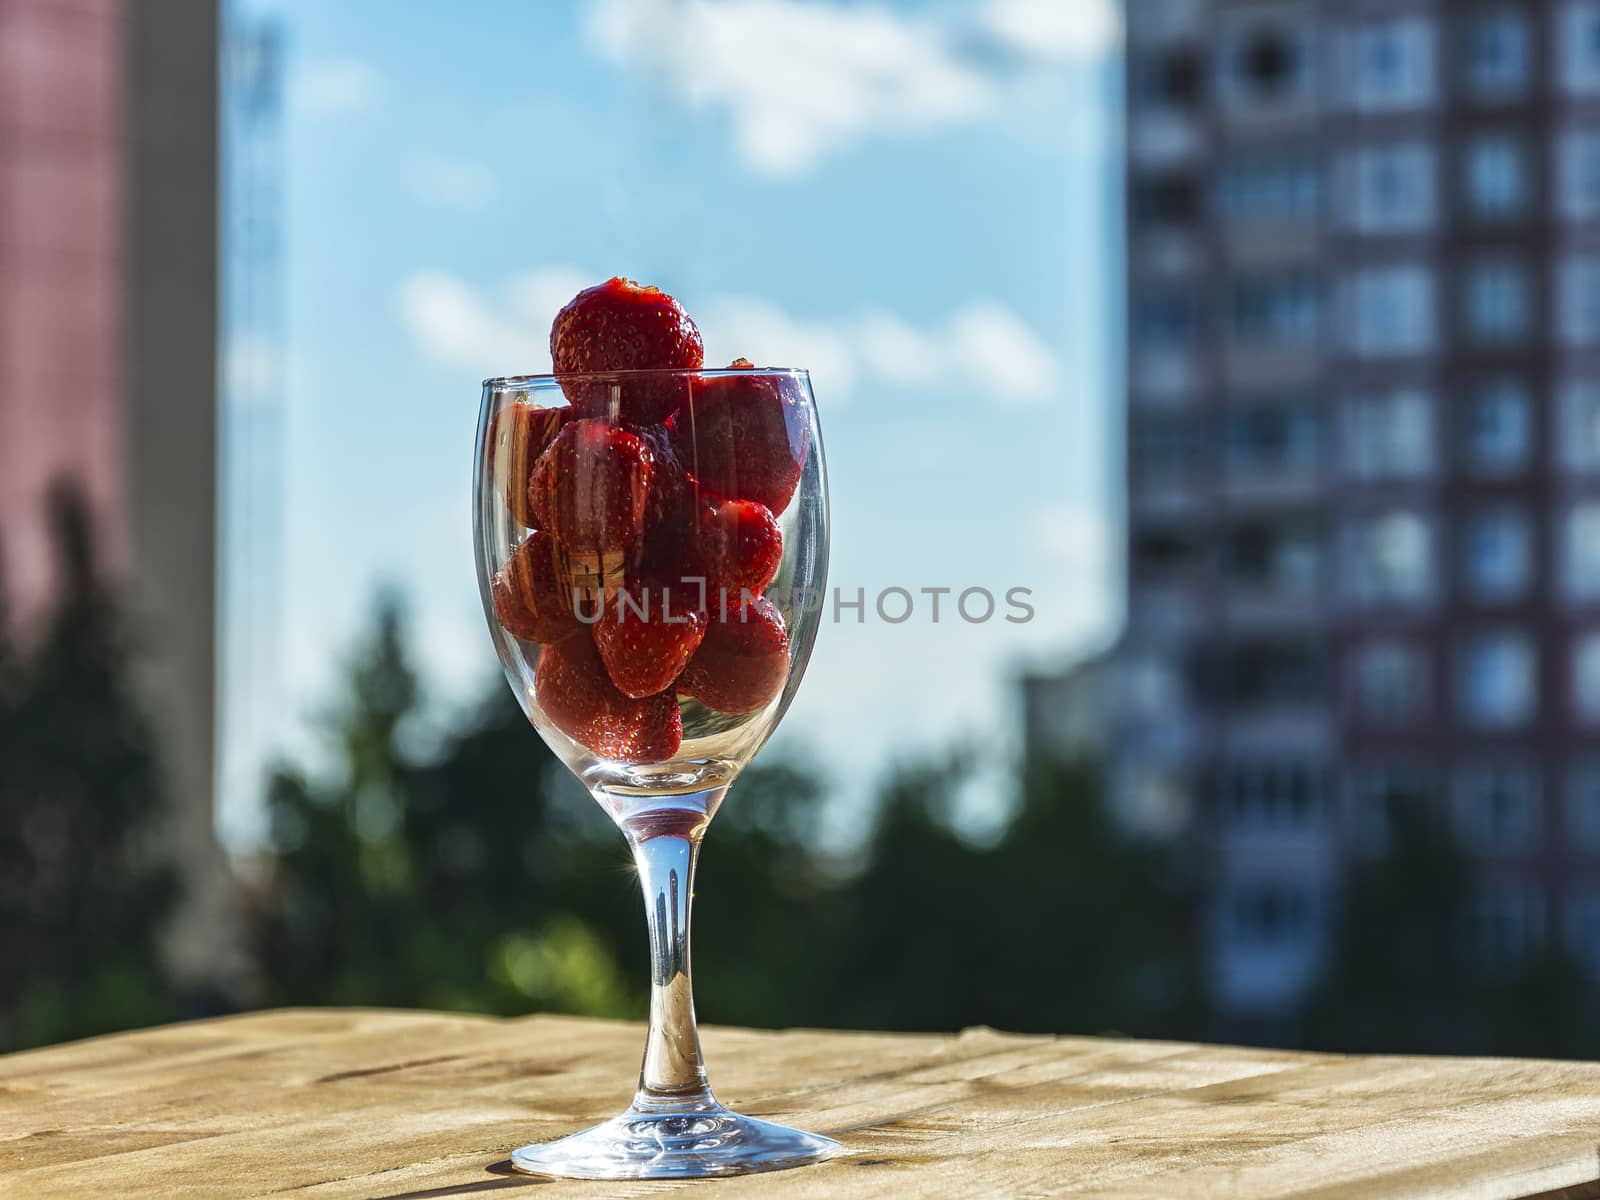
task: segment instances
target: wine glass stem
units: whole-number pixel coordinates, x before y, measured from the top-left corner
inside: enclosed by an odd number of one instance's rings
[[[630,833],[629,837],[643,890],[650,941],[652,982],[648,1038],[634,1108],[641,1110],[686,1109],[715,1104],[707,1082],[694,1009],[690,968],[690,921],[694,873],[703,830],[697,828],[687,834],[663,833],[642,837]]]

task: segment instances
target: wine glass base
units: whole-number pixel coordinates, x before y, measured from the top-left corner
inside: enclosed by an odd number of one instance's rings
[[[525,1146],[511,1153],[512,1167],[523,1173],[583,1179],[662,1179],[728,1176],[786,1169],[823,1161],[842,1151],[841,1145],[832,1139],[737,1114],[718,1105],[681,1112],[647,1113],[631,1109],[600,1125],[553,1142]]]

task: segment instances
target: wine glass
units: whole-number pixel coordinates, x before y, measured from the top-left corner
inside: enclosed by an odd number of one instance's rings
[[[702,836],[737,776],[772,733],[799,687],[819,623],[828,554],[828,512],[823,451],[809,378],[803,370],[729,369],[496,378],[485,381],[474,464],[475,557],[485,611],[506,677],[532,724],[621,830],[633,854],[644,893],[652,970],[649,1027],[637,1093],[626,1112],[594,1128],[513,1152],[512,1163],[525,1172],[581,1178],[685,1178],[774,1170],[820,1161],[841,1149],[831,1139],[735,1114],[718,1103],[707,1084],[690,988],[689,925],[695,866]]]

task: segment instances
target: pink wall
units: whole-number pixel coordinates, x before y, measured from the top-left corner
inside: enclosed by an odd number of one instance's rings
[[[38,614],[52,587],[51,547],[42,502],[53,479],[76,479],[97,514],[101,550],[116,569],[125,566],[128,529],[121,510],[125,481],[121,398],[123,69],[122,0],[0,0],[0,567],[13,611],[24,623]]]

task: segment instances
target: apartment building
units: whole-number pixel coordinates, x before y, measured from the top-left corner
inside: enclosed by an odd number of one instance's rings
[[[1127,48],[1128,622],[1118,657],[1121,702],[1109,736],[1116,805],[1133,819],[1192,840],[1212,882],[1203,931],[1224,1034],[1281,1037],[1322,963],[1348,864],[1381,848],[1394,804],[1436,805],[1477,865],[1471,939],[1485,964],[1507,966],[1556,941],[1600,981],[1600,0],[1129,0]]]
[[[223,915],[232,903],[232,883],[216,842],[213,815],[216,575],[218,14],[216,0],[0,0],[0,573],[9,615],[25,638],[37,627],[56,589],[46,496],[59,482],[76,488],[87,501],[104,565],[125,596],[141,654],[138,681],[162,739],[166,775],[176,803],[169,846],[181,870],[186,895],[170,937],[172,962],[184,978],[206,983],[231,940]]]

